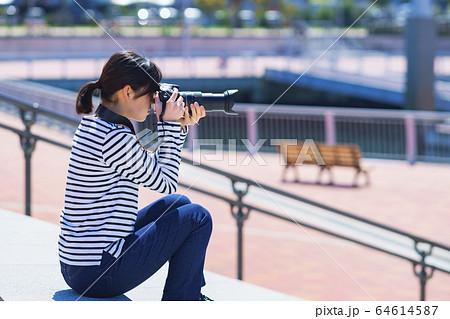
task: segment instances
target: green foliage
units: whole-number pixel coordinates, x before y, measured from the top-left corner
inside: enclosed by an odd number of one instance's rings
[[[194,0],[194,3],[197,8],[201,10],[210,14],[217,10],[222,9],[224,8],[225,4],[225,0]]]
[[[335,18],[335,11],[331,8],[327,6],[323,6],[319,8],[316,13],[316,16],[318,20],[334,20]]]
[[[377,0],[377,1],[374,5],[374,6],[379,7],[385,7],[389,5],[390,4],[390,0]]]
[[[259,25],[263,25],[265,22],[265,13],[268,9],[269,8],[270,0],[252,0],[252,1],[255,5],[256,10],[255,11],[255,16],[257,20],[257,24]]]
[[[229,0],[228,3],[232,6],[229,8],[230,12],[230,22],[232,27],[241,27],[241,23],[238,17],[238,12],[241,7],[243,0]]]
[[[354,0],[344,0],[343,6],[344,14],[344,25],[347,26],[351,25],[357,17],[354,13]]]
[[[288,23],[297,18],[300,16],[300,8],[292,4],[288,4],[283,2],[283,4],[281,8],[281,11],[287,22]]]

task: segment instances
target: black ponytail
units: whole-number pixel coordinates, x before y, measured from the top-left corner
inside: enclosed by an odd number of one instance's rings
[[[98,82],[89,82],[82,87],[79,92],[76,101],[76,110],[77,114],[90,114],[93,110],[93,105],[92,100],[94,92],[98,88]]]

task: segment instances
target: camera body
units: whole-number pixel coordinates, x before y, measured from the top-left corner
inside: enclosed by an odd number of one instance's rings
[[[234,105],[234,100],[233,95],[239,91],[235,89],[236,90],[227,90],[222,93],[203,93],[199,91],[179,91],[177,96],[182,96],[186,106],[190,107],[190,105],[197,101],[199,104],[204,106],[206,112],[221,111],[229,115],[238,115],[232,109]],[[170,97],[173,93],[174,88],[179,89],[179,85],[166,83],[160,83],[159,98],[163,105],[163,110],[162,114],[164,114],[165,106]]]

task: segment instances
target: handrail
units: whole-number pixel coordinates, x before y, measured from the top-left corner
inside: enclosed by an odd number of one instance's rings
[[[427,263],[426,258],[431,255],[431,251],[435,246],[450,253],[450,247],[400,230],[392,227],[381,224],[323,204],[293,194],[222,170],[197,162],[194,167],[226,177],[232,182],[235,195],[237,195],[238,199],[231,199],[204,189],[179,183],[180,185],[227,202],[231,205],[232,216],[236,219],[238,228],[238,278],[242,279],[242,241],[243,222],[248,218],[249,211],[256,211],[291,222],[343,239],[407,260],[413,263],[415,275],[419,277],[421,286],[421,300],[425,300],[425,288],[426,282],[431,276],[435,269],[449,274],[450,271]],[[285,217],[267,210],[243,202],[243,198],[247,193],[250,186],[257,186],[266,191],[337,214],[406,237],[414,241],[416,251],[419,255],[420,261],[363,242],[301,221]],[[22,130],[0,123],[0,127],[12,131],[21,137],[21,145],[25,153],[26,163],[26,212],[30,216],[31,190],[31,184],[30,180],[31,170],[30,165],[31,157],[36,141],[40,140],[65,149],[72,149],[68,145],[31,133],[30,128],[35,121],[36,115],[44,116],[68,124],[77,126],[78,122],[70,118],[56,114],[41,108],[36,104],[25,103],[16,101],[9,97],[0,96],[0,100],[19,108],[26,128]],[[417,246],[420,242],[431,246],[428,252],[419,250]],[[237,190],[234,186],[236,182],[241,182],[247,185],[245,191]],[[182,162],[193,166],[193,160],[182,157]],[[415,269],[418,264],[422,268],[419,273]],[[426,268],[431,268],[431,273],[426,272]],[[238,209],[236,213],[234,207]]]
[[[39,107],[38,103],[33,103],[33,104],[25,102],[14,100],[13,98],[0,95],[0,99],[8,104],[14,105],[16,107],[20,110],[26,112],[31,112],[43,116],[68,124],[76,126],[80,123],[69,117],[54,113],[45,109]]]
[[[417,265],[417,261],[411,258],[395,253],[389,251],[354,239],[350,237],[341,235],[313,225],[298,220],[294,220],[295,223],[323,233],[329,235],[352,242],[370,248],[404,259],[413,263]],[[233,205],[238,205],[241,203],[237,200],[232,200],[225,197],[221,196],[200,188],[181,183],[179,183],[180,186],[202,193],[206,194],[213,197],[224,200]],[[258,211],[267,215],[290,222],[293,222],[293,219],[273,213],[267,210],[250,205],[246,204],[244,205],[250,210]],[[448,270],[432,266],[436,269],[446,273],[450,274],[450,270]],[[444,248],[438,244],[433,245],[431,241],[427,241],[430,245],[442,248],[448,251],[448,248]]]
[[[321,116],[325,113],[332,113],[337,117],[365,118],[369,117],[393,119],[403,119],[407,116],[412,116],[418,119],[425,119],[436,120],[450,117],[450,112],[440,111],[408,110],[386,109],[356,108],[325,106],[317,106],[303,105],[300,107],[292,105],[278,105],[270,107],[266,104],[258,104],[236,103],[232,109],[239,113],[244,112],[250,108],[257,113],[264,113],[290,116],[295,115]]]
[[[71,150],[71,146],[70,146],[66,144],[55,141],[38,135],[32,134],[30,134],[29,137],[36,140],[40,140],[49,144],[70,150]],[[11,126],[0,123],[0,128],[8,129],[9,130],[17,134],[21,137],[26,137],[26,133],[23,131],[18,129]]]
[[[241,182],[245,183],[249,186],[254,186],[261,187],[267,191],[281,195],[307,204],[313,206],[359,221],[402,235],[410,238],[416,242],[420,242],[432,245],[450,251],[450,247],[443,244],[431,241],[422,237],[413,235],[395,228],[381,224],[359,216],[334,208],[318,202],[313,201],[297,195],[260,183],[225,171],[200,163],[196,163],[195,166],[208,171],[227,177],[234,182]],[[193,161],[182,156],[182,162],[193,165]]]
[[[360,108],[302,105],[301,107],[294,105],[288,105],[278,104],[272,107],[266,104],[250,103],[236,103],[233,109],[239,113],[245,113],[248,109],[252,109],[255,113],[264,113],[290,116],[295,115],[322,116],[326,113],[333,113],[334,117],[371,118],[403,119],[409,116],[422,120],[441,120],[446,118],[450,118],[450,112],[438,111],[408,110],[386,109]],[[22,80],[0,80],[0,85],[6,82],[10,88],[12,84],[25,88],[39,88],[44,91],[45,96],[50,94],[56,98],[60,98],[70,95],[69,103],[74,103],[76,98],[76,93],[65,89],[55,88],[48,92],[49,86],[34,82],[29,82]],[[6,101],[10,104],[14,104],[17,108],[22,108],[22,104],[28,104],[25,102],[16,100],[12,97],[2,96],[2,99]],[[65,117],[64,121],[69,120],[70,124],[77,124],[78,122],[69,117]],[[54,113],[41,109],[48,117],[53,117]],[[32,106],[30,103],[28,106]]]

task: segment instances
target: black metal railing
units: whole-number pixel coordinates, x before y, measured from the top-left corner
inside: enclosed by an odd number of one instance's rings
[[[229,179],[236,198],[229,198],[209,190],[180,183],[181,186],[224,201],[230,205],[232,215],[236,222],[237,228],[237,278],[243,280],[243,231],[244,223],[252,211],[260,213],[316,230],[320,232],[389,254],[393,256],[407,260],[413,264],[414,273],[420,280],[420,300],[425,300],[425,290],[427,281],[431,278],[435,270],[450,273],[449,269],[431,264],[427,261],[427,257],[431,256],[433,249],[438,248],[450,254],[450,247],[367,219],[337,209],[293,194],[213,167],[196,163],[195,167],[202,170],[220,175]],[[250,187],[258,187],[269,193],[279,195],[326,211],[350,219],[411,239],[414,243],[414,248],[417,254],[417,259],[387,250],[372,244],[319,227],[307,223],[303,221],[281,215],[275,212],[243,202],[249,191]],[[0,127],[11,131],[19,135],[20,143],[25,155],[25,209],[26,215],[31,216],[31,158],[37,141],[41,141],[70,150],[71,146],[31,133],[31,127],[36,121],[36,115],[43,116],[69,125],[78,126],[78,121],[58,115],[41,108],[37,104],[31,105],[6,97],[0,96],[0,100],[18,108],[25,128],[21,130],[5,124],[0,123]],[[191,160],[183,157],[181,162],[193,165]],[[244,189],[236,187],[237,182],[245,185]],[[426,244],[429,249],[421,249],[420,244]]]
[[[408,261],[413,264],[414,274],[419,278],[420,284],[420,300],[425,300],[425,289],[427,280],[431,278],[434,270],[438,270],[450,274],[450,268],[446,269],[430,265],[426,262],[426,258],[431,255],[434,248],[440,248],[450,253],[450,247],[379,223],[343,211],[320,203],[315,202],[282,190],[227,172],[203,164],[195,163],[195,166],[207,171],[222,175],[230,179],[232,183],[232,187],[237,199],[233,200],[220,195],[215,194],[207,190],[181,183],[179,185],[228,202],[231,206],[231,211],[232,215],[236,221],[238,231],[237,254],[238,279],[242,279],[243,247],[243,227],[244,221],[248,218],[250,211],[255,211],[283,220],[290,222],[342,239],[361,245],[365,247],[371,248]],[[420,257],[420,261],[404,255],[398,254],[347,236],[342,235],[332,231],[306,223],[304,221],[281,215],[256,206],[247,204],[243,202],[244,196],[248,193],[250,186],[261,188],[266,191],[271,193],[280,195],[327,211],[354,220],[409,238],[414,242],[414,249]],[[243,190],[235,187],[238,182],[246,184]],[[182,162],[193,165],[193,161],[182,157]],[[428,249],[421,249],[419,244],[426,244]]]

